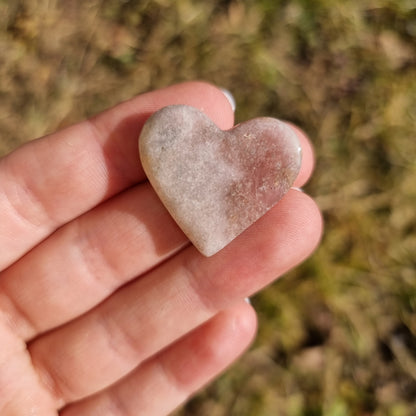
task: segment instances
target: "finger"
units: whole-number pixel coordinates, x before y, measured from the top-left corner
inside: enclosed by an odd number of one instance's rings
[[[315,160],[313,148],[311,143],[309,139],[305,133],[301,129],[295,125],[288,123],[296,133],[300,143],[302,150],[302,162],[299,174],[293,185],[295,187],[300,187],[304,186],[309,179],[311,175],[314,168]]]
[[[0,281],[0,308],[13,318],[15,331],[23,339],[27,340],[77,317],[101,302],[115,290],[133,278],[146,272],[175,253],[189,242],[162,204],[149,184],[143,183],[126,191],[66,225],[31,251],[22,259],[2,273]]]
[[[56,416],[56,407],[54,402],[48,392],[39,382],[39,378],[37,374],[34,370],[25,343],[13,332],[9,322],[0,314],[0,415],[27,415],[30,408],[31,415]]]
[[[256,328],[256,315],[251,307],[244,302],[232,308],[220,313],[205,324],[140,366],[118,384],[99,394],[64,409],[60,414],[61,416],[136,415],[140,408],[140,414],[152,416],[166,415],[182,403],[235,360],[247,347],[253,338]]]
[[[90,120],[83,122],[41,139],[33,141],[0,160],[0,210],[2,217],[0,224],[0,247],[7,247],[7,250],[0,250],[0,270],[11,264],[59,227],[95,206],[104,200],[126,188],[144,179],[144,173],[140,166],[137,147],[137,141],[142,125],[151,113],[166,105],[179,103],[191,105],[201,109],[224,130],[233,126],[233,113],[228,100],[220,89],[205,83],[192,82],[173,86],[157,91],[141,95],[104,112]]]
[[[34,341],[30,347],[34,364],[60,402],[69,402],[86,396],[104,388],[129,372],[141,362],[213,316],[217,312],[226,308],[237,300],[253,294],[309,255],[319,241],[321,230],[321,218],[315,203],[305,194],[292,190],[279,204],[222,251],[211,257],[207,258],[199,254],[194,247],[189,247],[145,276],[125,286],[88,314]]]
[[[160,202],[148,184],[142,183],[120,194],[62,227],[47,239],[29,252],[26,256],[3,272],[0,281],[0,307],[13,317],[16,330],[23,339],[27,340],[79,316],[102,301],[116,289],[136,276],[140,275],[169,257],[187,244],[187,240]],[[302,169],[301,177],[305,178],[312,164],[310,147],[305,137],[301,143],[306,146],[302,162],[307,167]]]

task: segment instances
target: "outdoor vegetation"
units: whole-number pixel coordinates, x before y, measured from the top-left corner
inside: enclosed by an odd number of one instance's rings
[[[163,0],[144,1],[120,0],[0,0],[0,154],[4,154],[22,143],[85,118],[139,93],[185,80],[202,79],[231,90],[237,100],[236,122],[263,115],[290,120],[306,131],[314,144],[317,162],[314,176],[305,188],[318,202],[326,224],[321,246],[309,260],[251,299],[260,319],[258,337],[250,350],[227,372],[177,412],[176,416],[319,416],[370,415],[411,416],[416,414],[416,6],[415,0],[274,0],[219,1]]]

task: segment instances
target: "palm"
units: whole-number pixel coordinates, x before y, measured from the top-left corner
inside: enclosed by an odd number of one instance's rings
[[[264,286],[307,256],[316,244],[320,233],[320,216],[312,200],[300,192],[290,191],[280,204],[221,252],[210,258],[204,258],[191,246],[165,210],[146,181],[138,162],[137,139],[143,121],[156,109],[169,104],[182,103],[202,107],[222,129],[231,128],[233,121],[232,110],[217,88],[199,83],[187,83],[144,95],[111,109],[93,119],[31,143],[0,160],[0,271],[0,414],[6,415],[166,415],[235,359],[249,343],[255,331],[255,316],[251,307],[240,300]],[[302,185],[310,174],[312,163],[310,147],[301,133],[305,162],[295,185]]]

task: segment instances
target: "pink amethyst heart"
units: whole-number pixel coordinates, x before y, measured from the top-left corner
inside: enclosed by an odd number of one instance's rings
[[[182,105],[172,105],[159,110],[148,119],[141,132],[139,143],[141,162],[150,182],[164,205],[187,236],[202,254],[209,257],[219,251],[275,205],[290,188],[297,176],[301,165],[301,149],[296,135],[292,129],[284,123],[276,119],[266,117],[253,119],[240,124],[227,131],[220,130],[206,115],[193,107]]]

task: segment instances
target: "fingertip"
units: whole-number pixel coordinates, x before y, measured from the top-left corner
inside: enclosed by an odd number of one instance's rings
[[[299,212],[303,214],[300,219],[303,225],[299,227],[304,231],[304,237],[308,242],[307,250],[305,253],[304,258],[305,258],[312,254],[318,246],[322,238],[324,226],[323,217],[318,205],[312,197],[302,191],[295,188],[293,188],[288,192],[302,200],[303,209]]]
[[[180,384],[184,390],[195,391],[223,371],[248,349],[253,340],[257,330],[257,317],[253,308],[242,300],[234,305],[220,312],[204,324],[196,329],[170,348],[166,353],[161,356],[164,367],[169,369],[169,373],[175,374],[176,382]]]
[[[216,363],[217,368],[222,370],[228,366],[246,351],[253,341],[257,332],[258,324],[257,315],[253,307],[243,300],[238,302],[233,306],[220,312],[208,325],[210,326],[210,336],[206,338],[205,348],[208,348],[211,354],[209,354],[212,364]]]
[[[315,201],[310,196],[303,192],[296,189],[292,188],[276,206],[267,214],[279,232],[270,233],[270,239],[268,243],[274,252],[280,252],[280,256],[288,262],[281,261],[280,266],[286,271],[300,263],[310,256],[320,243],[322,236],[323,224],[322,215]],[[259,221],[259,225],[262,226],[263,233],[268,232],[263,227],[267,227],[267,221]],[[285,236],[283,239],[282,234]]]
[[[298,176],[294,182],[293,186],[300,187],[304,185],[310,178],[314,169],[315,163],[315,157],[314,150],[312,144],[310,140],[304,131],[294,124],[290,122],[285,122],[288,126],[294,130],[297,136],[302,149],[302,162],[300,170]]]
[[[227,99],[228,100],[233,112],[235,112],[236,108],[236,102],[234,97],[230,91],[224,88],[220,88],[223,93]]]
[[[231,316],[233,320],[233,331],[239,333],[239,337],[246,340],[246,344],[241,346],[243,350],[251,343],[255,336],[257,332],[258,325],[258,321],[256,312],[251,304],[244,300],[235,306],[234,309],[229,310],[228,312]]]
[[[240,237],[230,244],[240,245],[245,242],[248,252],[258,252],[260,259],[259,263],[271,266],[271,270],[279,271],[279,275],[298,264],[310,255],[317,247],[321,239],[323,224],[321,212],[313,198],[301,191],[291,188],[287,194],[267,213],[244,232]]]

